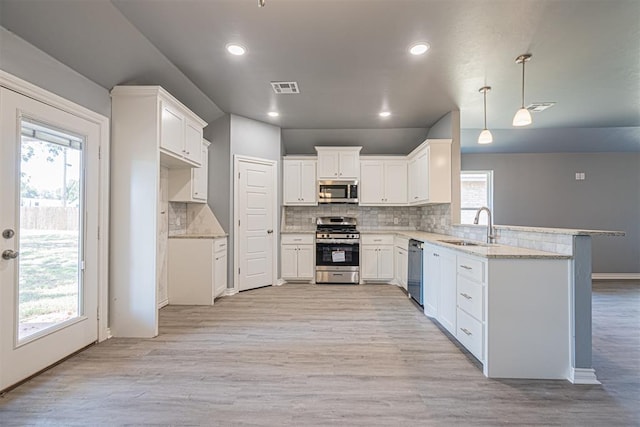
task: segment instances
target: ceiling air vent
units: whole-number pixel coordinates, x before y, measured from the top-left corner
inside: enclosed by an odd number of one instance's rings
[[[531,104],[526,107],[528,111],[535,112],[541,112],[549,108],[550,108],[556,104],[555,102],[536,102]]]
[[[298,83],[296,82],[271,82],[271,86],[276,94],[300,94]]]

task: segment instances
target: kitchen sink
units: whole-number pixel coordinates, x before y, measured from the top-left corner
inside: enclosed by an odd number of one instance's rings
[[[464,240],[437,240],[444,243],[455,245],[458,246],[478,246],[482,247],[487,246],[487,245],[480,243],[473,242]]]

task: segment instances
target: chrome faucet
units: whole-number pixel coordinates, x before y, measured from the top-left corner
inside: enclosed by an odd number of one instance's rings
[[[480,207],[476,213],[474,220],[474,224],[478,225],[480,213],[483,211],[487,212],[488,219],[487,236],[487,243],[495,243],[496,238],[495,231],[493,227],[491,210],[487,207]]]

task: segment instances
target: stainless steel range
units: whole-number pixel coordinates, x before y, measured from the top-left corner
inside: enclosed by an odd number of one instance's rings
[[[356,226],[356,219],[351,217],[318,217],[317,221],[316,238],[316,284],[358,284],[360,280],[359,267],[360,236]]]

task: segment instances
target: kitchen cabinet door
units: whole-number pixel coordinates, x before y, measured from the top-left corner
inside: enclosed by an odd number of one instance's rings
[[[281,256],[282,257],[281,264],[281,274],[283,278],[297,278],[298,273],[297,269],[298,263],[298,255],[297,245],[282,245]]]
[[[394,275],[394,261],[393,246],[382,246],[378,248],[378,272],[377,277],[378,279],[389,280],[393,279]]]
[[[360,174],[359,153],[356,151],[340,151],[338,155],[339,155],[339,179],[358,179]]]
[[[426,258],[424,264],[426,268],[424,275],[423,302],[425,315],[429,317],[438,318],[439,292],[441,278],[440,255],[437,249],[431,245],[425,245],[425,250]]]
[[[316,168],[317,162],[316,160],[301,160],[300,177],[300,192],[301,202],[307,205],[317,205],[317,193],[318,193]]]
[[[323,151],[318,153],[318,179],[339,179],[339,153],[335,151]]]
[[[297,253],[297,277],[301,279],[307,279],[311,280],[313,278],[315,270],[314,257],[315,253],[313,245],[299,245]]]
[[[378,279],[378,246],[362,246],[361,256],[361,275],[362,279]]]
[[[361,178],[359,188],[359,201],[360,205],[379,205],[384,204],[385,195],[384,194],[385,187],[384,166],[382,161],[361,161]]]
[[[449,251],[444,250],[439,252],[440,256],[440,282],[438,312],[438,321],[451,333],[456,336],[456,318],[457,296],[456,278],[457,276],[456,254]]]
[[[184,141],[184,157],[188,160],[200,165],[202,164],[202,150],[203,128],[197,123],[187,119],[186,123]]]
[[[214,298],[222,295],[225,293],[227,286],[227,254],[225,250],[224,252],[215,254],[214,267]]]
[[[408,191],[407,182],[408,178],[407,173],[407,162],[403,160],[401,161],[386,161],[384,167],[384,199],[385,204],[403,205],[407,203],[407,195]]]
[[[192,173],[193,184],[192,195],[194,200],[207,201],[208,181],[208,142],[205,141],[205,143],[201,143],[201,168],[193,168]]]
[[[185,118],[184,115],[170,104],[165,101],[161,101],[161,116],[160,139],[160,147],[178,156],[183,156]]]

